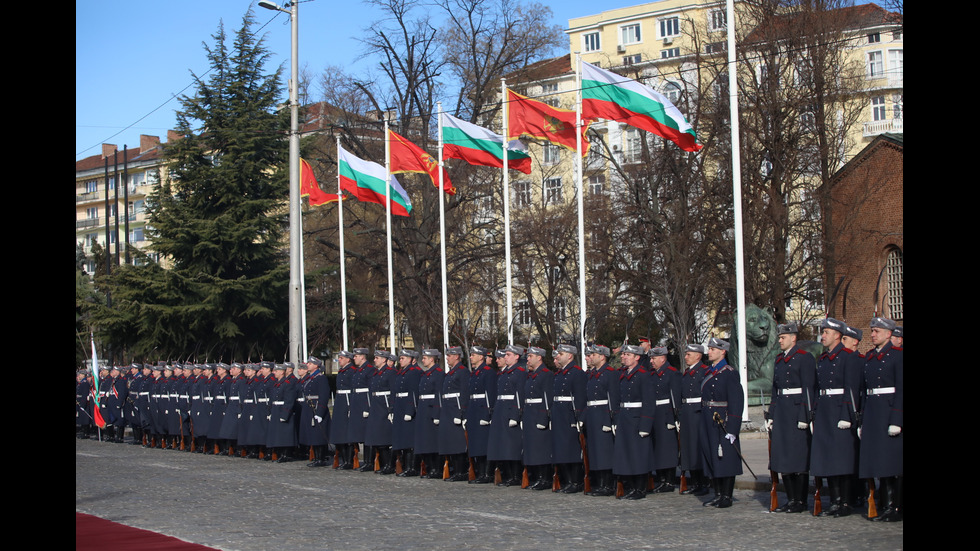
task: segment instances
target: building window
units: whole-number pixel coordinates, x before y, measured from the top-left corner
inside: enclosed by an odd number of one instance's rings
[[[543,146],[543,164],[550,165],[558,164],[561,160],[561,147],[554,144],[547,144]]]
[[[559,88],[558,87],[558,83],[549,83],[542,85],[542,93],[544,94],[557,93]]]
[[[899,94],[895,94],[892,98],[893,106],[893,119],[897,120],[901,120],[903,117],[903,95]]]
[[[867,77],[870,79],[882,78],[884,72],[883,55],[881,51],[868,52],[867,73]]]
[[[681,35],[680,34],[680,26],[678,17],[669,17],[671,18],[659,19],[659,38],[669,38]]]
[[[603,194],[605,186],[606,179],[604,174],[596,174],[589,177],[588,184],[588,193],[591,195],[599,195]]]
[[[727,14],[725,10],[719,9],[710,10],[709,17],[709,31],[718,31],[727,29]]]
[[[895,247],[888,250],[886,264],[886,270],[888,289],[888,313],[892,319],[899,320],[904,319],[904,272],[903,253],[900,248]]]
[[[98,180],[89,180],[85,184],[86,193],[93,193],[98,191]]]
[[[872,120],[875,121],[882,121],[887,120],[887,113],[884,96],[876,96],[871,98]]]
[[[529,304],[526,300],[517,301],[515,315],[517,324],[520,325],[526,326],[531,324],[531,312]]]
[[[485,311],[484,324],[485,329],[490,330],[495,330],[500,326],[499,311],[499,306],[495,303],[488,305]]]
[[[625,25],[620,27],[620,33],[621,45],[636,44],[641,42],[641,38],[640,23],[635,23],[633,24]]]
[[[592,52],[600,50],[601,47],[600,42],[600,32],[593,32],[591,33],[587,33],[583,35],[584,51],[587,52]]]
[[[669,82],[664,86],[663,95],[666,96],[675,106],[679,101],[681,97],[681,93],[682,89],[679,85],[673,82]]]
[[[667,59],[680,56],[680,52],[679,48],[674,47],[676,48],[672,48],[661,50],[661,59]]]
[[[531,187],[529,181],[518,181],[514,183],[515,193],[515,203],[517,207],[526,207],[531,205]]]
[[[562,179],[558,177],[556,178],[546,178],[543,183],[545,204],[560,204],[563,202],[562,187]]]
[[[880,37],[880,33],[876,32],[874,33],[870,33],[867,35],[868,41],[869,44],[880,43],[881,39]]]
[[[98,217],[98,208],[96,207],[90,207],[86,209],[86,218],[90,220],[99,218]]]
[[[902,31],[900,30],[896,30],[892,32],[892,37],[893,41],[898,41],[902,40]]]
[[[130,233],[130,242],[134,243],[141,242],[145,241],[144,230],[143,228],[134,228]]]
[[[140,172],[132,175],[130,181],[133,188],[139,186],[146,185],[147,179],[147,172]]]
[[[626,66],[632,65],[636,63],[640,63],[642,59],[641,54],[636,54],[623,57],[623,65]]]
[[[724,42],[715,42],[713,43],[709,43],[705,45],[705,53],[708,54],[724,53],[727,49],[727,44]]]
[[[642,137],[638,129],[631,127],[624,132],[624,163],[640,163],[642,155]]]
[[[553,309],[554,315],[554,322],[560,324],[565,322],[567,318],[567,306],[565,298],[556,298],[554,301],[554,305]]]
[[[888,50],[888,68],[891,78],[901,81],[904,75],[904,71],[903,50],[897,48],[897,50]]]

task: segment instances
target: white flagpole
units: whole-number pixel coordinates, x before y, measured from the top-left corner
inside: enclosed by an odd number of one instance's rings
[[[505,230],[504,235],[506,304],[508,335],[508,344],[513,343],[513,320],[511,273],[510,230],[510,220],[509,216],[510,194],[508,160],[508,143],[509,139],[508,116],[508,99],[505,79],[501,78],[503,141],[503,165],[502,169],[503,191],[503,206]]]
[[[348,316],[346,294],[345,260],[344,237],[343,208],[343,192],[341,184],[340,167],[340,137],[337,136],[336,141],[337,145],[338,167],[338,218],[339,246],[340,251],[339,260],[339,265],[341,286],[342,331],[343,350],[348,351]]]
[[[439,171],[438,190],[440,221],[440,236],[442,291],[442,314],[444,345],[444,352],[449,346],[447,279],[446,233],[445,228],[445,205],[446,195],[444,191],[443,131],[442,118],[443,120],[441,102],[437,102],[438,116],[438,159]]]
[[[583,146],[581,129],[583,125],[582,116],[581,67],[580,54],[576,51],[575,58],[576,88],[577,92],[576,105],[576,152],[575,175],[578,194],[578,256],[579,278],[579,343],[581,358],[581,366],[586,366],[586,355],[585,351],[586,337],[585,333],[586,315],[586,296],[585,285],[586,279],[585,256],[584,219],[584,193],[583,160],[582,150]]]
[[[304,363],[309,358],[308,353],[307,326],[305,292],[305,256],[303,243],[302,214],[301,214],[298,221],[300,238],[299,257],[299,265],[303,270],[300,275],[299,282],[300,315],[301,341],[301,353],[299,361]]]
[[[735,240],[737,333],[740,340],[738,348],[738,365],[744,400],[743,421],[749,421],[747,371],[747,367],[744,271],[744,254],[741,191],[740,158],[739,120],[735,32],[734,0],[726,0],[727,22],[728,75],[731,130],[734,226]]]
[[[385,158],[386,178],[385,182],[386,198],[386,220],[387,242],[388,284],[389,306],[389,335],[390,341],[389,346],[391,354],[395,354],[395,337],[394,301],[393,296],[393,261],[392,257],[391,216],[391,200],[390,196],[391,192],[390,180],[391,176],[390,167],[390,135],[388,121],[386,112],[384,122],[385,144]]]

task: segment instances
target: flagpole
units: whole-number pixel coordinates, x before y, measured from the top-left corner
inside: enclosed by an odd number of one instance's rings
[[[386,211],[387,251],[388,275],[389,317],[389,346],[391,354],[395,354],[395,341],[393,283],[393,271],[392,248],[391,225],[392,221],[391,214],[391,187],[390,180],[391,176],[390,167],[390,134],[388,120],[388,114],[384,113],[385,150],[385,161],[386,179],[385,183]]]
[[[340,152],[340,136],[336,137],[338,165],[337,173],[338,187],[338,218],[339,250],[340,250],[339,261],[342,317],[342,332],[343,350],[348,351],[348,315],[346,295],[345,257],[344,240],[343,205],[343,192],[341,183]]]
[[[582,134],[581,130],[583,123],[582,118],[581,53],[575,52],[576,88],[577,92],[576,103],[576,156],[575,173],[578,190],[578,229],[579,305],[579,343],[582,365],[586,366],[586,355],[585,351],[586,339],[585,331],[586,317],[586,301],[585,286],[586,278],[585,259],[584,216],[584,179],[583,175]]]
[[[728,24],[727,34],[729,98],[730,108],[733,188],[734,233],[735,237],[737,334],[740,341],[738,345],[738,357],[739,373],[743,391],[744,407],[742,421],[749,421],[748,404],[746,317],[745,319],[744,252],[741,193],[739,120],[735,34],[734,0],[726,0],[726,8]]]
[[[439,176],[438,189],[440,221],[440,237],[442,289],[442,314],[444,345],[444,352],[449,346],[448,311],[447,284],[447,260],[446,249],[445,212],[444,168],[443,151],[444,141],[443,132],[442,109],[441,102],[437,102],[438,118],[438,154]]]
[[[503,131],[502,149],[503,153],[502,163],[503,197],[503,205],[505,232],[504,236],[506,305],[508,334],[508,344],[513,343],[513,320],[511,273],[510,228],[510,219],[509,215],[510,195],[508,161],[508,150],[509,136],[507,91],[505,79],[501,78],[502,117]]]
[[[299,282],[300,289],[299,293],[300,305],[300,317],[301,339],[302,348],[301,349],[300,361],[305,362],[308,358],[307,322],[306,315],[305,286],[305,270],[303,275],[300,277]],[[303,226],[302,225],[302,215],[298,219],[299,231],[301,238],[301,244],[299,248],[299,265],[305,267],[305,249],[302,245]]]

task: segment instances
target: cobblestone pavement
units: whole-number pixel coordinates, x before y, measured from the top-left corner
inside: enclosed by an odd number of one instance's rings
[[[857,515],[841,519],[817,518],[807,514],[768,514],[768,473],[752,467],[766,483],[761,492],[741,478],[734,507],[723,510],[701,507],[702,498],[673,494],[652,495],[637,501],[496,487],[306,467],[304,461],[281,464],[247,459],[211,456],[76,439],[76,511],[225,550],[342,550],[417,549],[433,550],[488,549],[554,550],[603,549],[898,549],[903,547],[904,523],[872,523]],[[764,439],[753,445],[765,447]]]

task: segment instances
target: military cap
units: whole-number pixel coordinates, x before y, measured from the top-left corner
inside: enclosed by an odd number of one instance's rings
[[[591,346],[591,353],[593,353],[608,357],[612,354],[609,348],[603,345],[596,345]]]
[[[788,334],[799,334],[798,324],[795,322],[789,322],[791,323],[781,324],[777,325],[777,335]]]
[[[892,336],[899,337],[904,337],[904,330],[903,326],[900,326],[896,325],[892,333]]]
[[[475,346],[471,346],[470,351],[470,355],[474,354],[484,356],[486,356],[488,353],[487,349],[483,347],[474,345]]]
[[[646,353],[643,348],[638,345],[634,345],[626,344],[621,347],[621,353],[628,353],[642,356]]]
[[[318,366],[322,366],[323,365],[323,361],[319,358],[314,356],[310,356],[306,361],[307,364],[311,364],[310,363],[314,364]]]
[[[846,328],[846,324],[837,319],[828,317],[821,322],[821,329],[831,329],[839,332],[842,334],[844,333]]]
[[[565,352],[569,353],[573,355],[577,354],[577,348],[570,344],[559,344],[556,349],[557,352]]]
[[[260,365],[260,368],[264,368],[273,369],[275,365],[273,362],[266,361],[262,361]]]
[[[362,355],[366,356],[370,354],[369,349],[367,348],[354,348],[352,352],[355,355]]]
[[[668,352],[667,348],[662,346],[658,346],[651,349],[648,354],[651,356],[666,356]]]
[[[348,358],[353,359],[354,354],[351,352],[344,350],[343,350],[338,353],[338,357],[344,357]]]
[[[845,335],[855,339],[861,341],[863,337],[863,330],[859,329],[849,326],[845,327],[844,335]]]
[[[436,358],[440,358],[442,355],[440,351],[436,349],[424,349],[422,353],[423,356],[427,356]]]
[[[494,353],[494,357],[497,358],[503,358],[507,352],[503,349],[496,349]]]
[[[533,354],[544,357],[548,353],[542,348],[533,346],[529,346],[526,350],[527,355]]]
[[[463,352],[461,347],[457,346],[453,346],[455,347],[450,347],[446,349],[446,355],[453,355],[462,356]]]
[[[285,371],[285,370],[287,366],[284,364],[277,363],[272,365],[272,369],[274,370],[278,370]]]
[[[727,351],[730,349],[730,343],[727,341],[713,337],[710,338],[707,347]]]
[[[510,352],[520,356],[525,353],[525,349],[518,345],[513,344],[509,344],[503,349],[505,353]]]
[[[875,328],[884,329],[890,331],[894,331],[896,327],[896,323],[892,320],[887,318],[880,317],[876,317],[871,320],[870,325],[871,328]]]
[[[705,347],[700,344],[688,344],[685,348],[685,352],[692,352],[704,355],[706,352]]]

